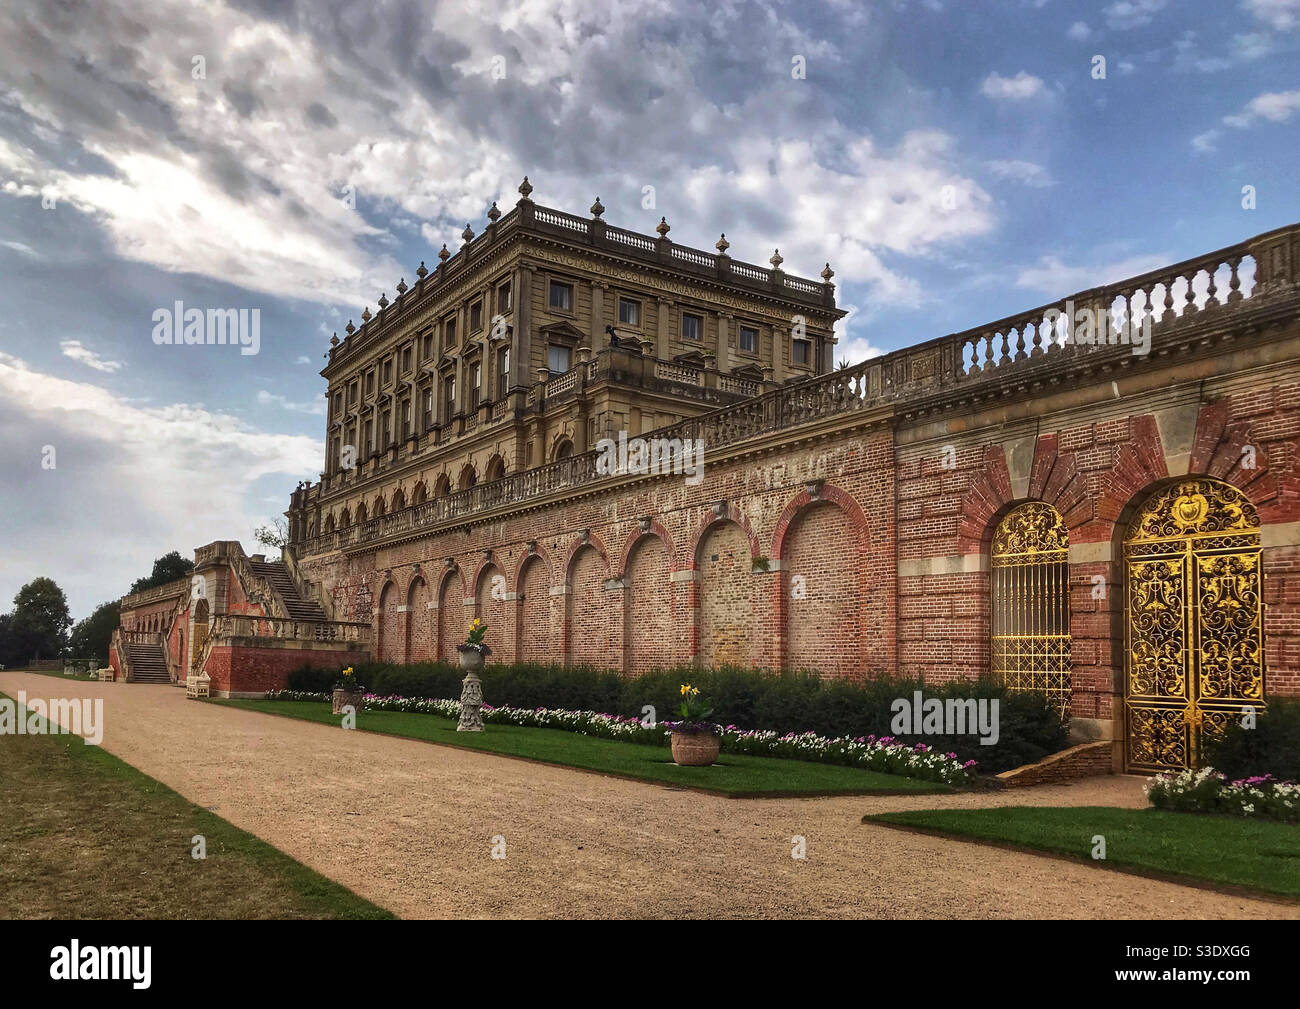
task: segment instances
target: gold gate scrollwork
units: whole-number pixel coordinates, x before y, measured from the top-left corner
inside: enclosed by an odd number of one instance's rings
[[[1126,675],[1124,708],[1127,769],[1136,773],[1199,767],[1206,743],[1248,706],[1261,711],[1264,697],[1263,605],[1259,523],[1254,507],[1236,488],[1215,479],[1183,480],[1153,493],[1131,524],[1124,545],[1126,572]]]
[[[1069,593],[1068,532],[1058,511],[1047,503],[1035,501],[1022,504],[1008,513],[995,530],[990,553],[991,585],[991,669],[995,678],[1014,690],[1044,692],[1065,720],[1069,717],[1071,694],[1071,641],[1069,629]]]

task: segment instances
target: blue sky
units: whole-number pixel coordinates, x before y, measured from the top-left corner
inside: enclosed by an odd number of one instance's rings
[[[466,222],[481,231],[492,200],[508,211],[527,173],[537,202],[582,213],[599,194],[611,223],[648,232],[664,214],[677,241],[709,249],[725,230],[733,257],[763,264],[778,246],[787,271],[813,277],[829,259],[849,317],[840,332],[840,356],[852,360],[953,332],[1300,220],[1296,133],[1300,115],[1300,0],[1188,0],[749,3],[539,0],[511,3],[235,3],[104,0],[91,6],[7,5],[0,12],[0,459],[0,609],[29,578],[47,573],[67,589],[76,617],[124,590],[160,553],[250,533],[283,510],[289,490],[321,469],[322,356],[330,337],[446,243],[455,251]],[[192,307],[261,309],[261,353],[250,357],[228,347],[157,347],[151,339],[153,311],[179,300]],[[1256,209],[1242,208],[1242,186],[1255,187]],[[642,208],[643,186],[654,186],[655,208]]]

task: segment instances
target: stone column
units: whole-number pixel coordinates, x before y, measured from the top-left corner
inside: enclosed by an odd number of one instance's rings
[[[522,264],[514,273],[513,289],[515,323],[512,344],[511,385],[527,388],[531,383],[532,358],[533,354],[531,325],[532,303],[532,278],[536,268],[529,264]]]

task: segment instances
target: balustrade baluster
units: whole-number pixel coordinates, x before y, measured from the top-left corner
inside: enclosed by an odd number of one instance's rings
[[[1241,282],[1239,275],[1239,267],[1243,257],[1239,256],[1233,256],[1228,261],[1231,269],[1230,284],[1229,282],[1230,291],[1227,297],[1227,303],[1232,304],[1243,299],[1244,296],[1240,290]]]
[[[1199,273],[1199,269],[1194,268],[1185,275],[1187,283],[1187,288],[1183,313],[1184,318],[1188,317],[1194,314],[1198,311],[1195,301],[1194,282],[1196,277]]]

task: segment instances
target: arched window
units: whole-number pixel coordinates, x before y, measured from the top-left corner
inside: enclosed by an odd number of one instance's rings
[[[503,460],[498,454],[490,460],[486,469],[485,481],[490,482],[502,479],[505,475],[505,465]]]
[[[1002,519],[994,534],[990,556],[991,586],[990,614],[991,632],[991,671],[994,678],[1015,690],[1044,692],[1065,719],[1069,716],[1071,693],[1071,641],[1070,634],[1068,532],[1059,513],[1048,503],[1033,501],[1017,506]]]
[[[572,457],[574,452],[574,447],[572,441],[567,438],[562,438],[555,445],[552,456],[552,461],[558,461]]]
[[[477,482],[477,475],[472,465],[467,464],[461,470],[458,482],[458,489],[462,490],[472,488]]]
[[[434,496],[436,498],[446,497],[450,492],[450,482],[448,477],[445,473],[440,475],[435,483]]]

